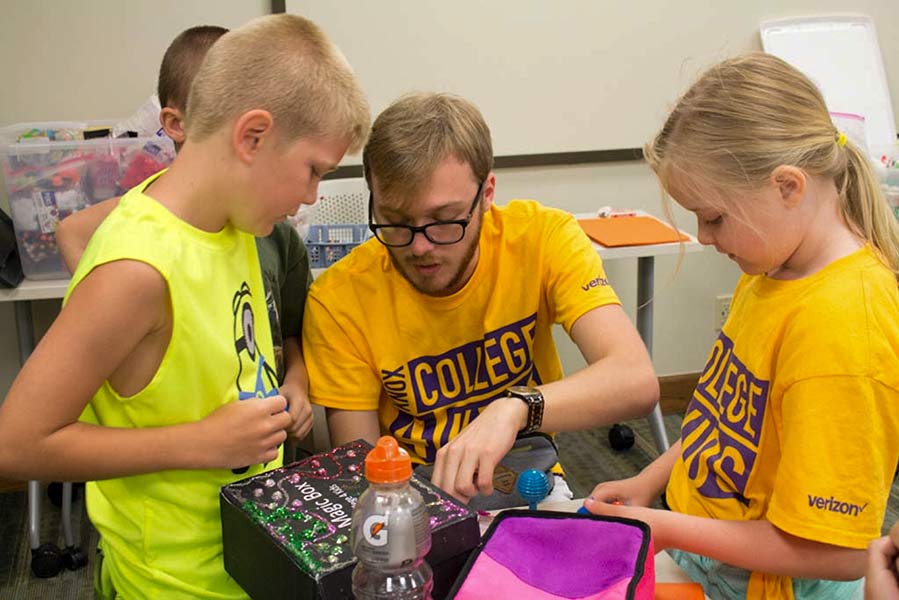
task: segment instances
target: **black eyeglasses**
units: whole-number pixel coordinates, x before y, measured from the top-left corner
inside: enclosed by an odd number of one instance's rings
[[[472,203],[467,217],[461,220],[441,221],[436,221],[420,227],[404,225],[383,224],[374,224],[373,207],[373,195],[370,191],[369,202],[369,228],[378,240],[387,247],[402,247],[410,245],[413,241],[416,234],[421,233],[432,243],[438,245],[449,245],[457,243],[463,239],[466,228],[469,224],[479,203],[484,182],[481,182]]]

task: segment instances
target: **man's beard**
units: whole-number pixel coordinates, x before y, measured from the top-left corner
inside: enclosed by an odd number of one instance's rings
[[[447,285],[436,290],[423,288],[415,280],[405,269],[406,265],[397,260],[392,251],[389,253],[391,261],[399,273],[419,292],[426,295],[436,297],[443,297],[451,295],[460,290],[467,281],[463,281],[469,265],[473,259],[478,248],[481,228],[481,221],[479,220],[477,224],[477,230],[473,232],[475,238],[466,251],[457,270],[453,275]],[[416,268],[412,265],[408,265],[409,270]]]

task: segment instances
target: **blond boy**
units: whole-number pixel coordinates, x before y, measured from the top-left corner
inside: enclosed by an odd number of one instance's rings
[[[87,496],[89,515],[100,533],[103,557],[95,587],[99,597],[238,598],[246,596],[223,569],[217,494],[220,486],[243,477],[277,465],[291,419],[267,367],[273,359],[263,288],[253,235],[267,235],[275,224],[304,203],[313,203],[320,175],[335,167],[345,152],[360,147],[368,127],[368,108],[350,67],[314,24],[297,16],[279,15],[257,19],[219,39],[211,48],[191,88],[185,122],[187,140],[171,168],[130,191],[94,235],[76,271],[64,309],[19,374],[0,410],[0,474],[19,478],[89,480]],[[88,403],[96,425],[78,420]]]

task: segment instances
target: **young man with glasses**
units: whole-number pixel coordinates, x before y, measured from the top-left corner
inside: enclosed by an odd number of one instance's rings
[[[496,187],[490,131],[476,107],[461,98],[443,94],[415,94],[398,100],[377,117],[362,158],[370,190],[369,219],[375,238],[363,244],[313,282],[307,301],[303,335],[312,402],[326,407],[331,440],[335,446],[361,437],[373,443],[383,433],[395,436],[417,463],[433,463],[433,482],[460,500],[492,493],[494,471],[519,434],[583,429],[646,415],[658,401],[658,386],[647,351],[606,279],[601,260],[571,215],[530,201],[513,201],[502,208],[494,205]],[[551,333],[552,324],[560,323],[578,346],[589,366],[564,378]]]

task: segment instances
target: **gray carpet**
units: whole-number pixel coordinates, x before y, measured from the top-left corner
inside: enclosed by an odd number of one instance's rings
[[[622,452],[611,450],[608,440],[609,427],[605,427],[579,432],[565,432],[557,434],[556,438],[567,481],[576,497],[584,497],[600,482],[625,478],[635,475],[658,456],[646,419],[626,423],[633,430],[635,437],[634,447]],[[670,415],[664,418],[668,438],[671,443],[679,437],[681,416]]]
[[[0,494],[0,600],[36,600],[40,599],[85,600],[93,598],[92,587],[93,555],[98,537],[85,515],[80,497],[73,507],[73,525],[77,539],[87,554],[90,562],[87,567],[73,572],[65,570],[56,577],[49,579],[37,579],[30,572],[30,554],[27,531],[26,497],[24,493]],[[628,422],[635,434],[635,446],[627,451],[617,452],[608,447],[608,428],[600,428],[590,431],[558,434],[557,440],[570,487],[578,498],[588,494],[598,482],[632,476],[657,456],[646,420]],[[42,542],[63,543],[59,522],[60,511],[43,497],[42,506]],[[885,523],[890,525],[899,518],[899,489],[894,481]],[[678,438],[681,416],[669,415],[664,418],[669,440]]]
[[[89,564],[85,567],[75,571],[64,569],[56,577],[45,579],[35,578],[31,572],[31,555],[28,537],[27,508],[27,498],[24,492],[0,494],[0,597],[4,600],[87,600],[93,598],[92,563],[98,537],[86,514],[83,504],[83,494],[79,494],[72,505],[72,525],[76,543],[87,553]],[[56,507],[42,494],[41,528],[40,543],[55,543],[61,547],[65,546],[60,521],[61,510]]]

